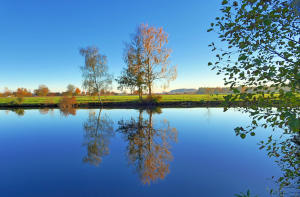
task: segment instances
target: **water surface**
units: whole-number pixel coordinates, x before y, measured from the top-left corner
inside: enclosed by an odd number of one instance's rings
[[[278,176],[282,173],[272,158],[267,157],[265,150],[259,150],[257,143],[261,140],[267,138],[272,131],[265,129],[258,129],[256,136],[243,139],[235,135],[233,128],[247,123],[249,119],[246,114],[233,110],[224,113],[222,108],[189,108],[185,109],[163,109],[154,111],[146,110],[112,109],[114,110],[81,109],[70,113],[57,110],[28,110],[10,111],[0,110],[0,188],[1,196],[11,197],[18,196],[42,197],[89,196],[93,197],[118,196],[232,196],[237,193],[244,192],[250,189],[251,193],[261,196],[268,196],[269,190],[274,184],[270,177]]]

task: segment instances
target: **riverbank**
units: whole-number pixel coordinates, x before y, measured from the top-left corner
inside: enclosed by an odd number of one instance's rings
[[[108,108],[142,108],[165,107],[225,107],[224,100],[224,95],[156,95],[154,100],[147,100],[147,96],[143,97],[143,102],[139,102],[138,96],[134,95],[131,96],[125,95],[123,96],[101,96],[102,104],[98,101],[98,97],[90,96],[78,96],[74,97],[76,101],[73,107],[78,108],[97,108],[101,107]],[[32,108],[59,108],[59,105],[63,97],[58,96],[56,97],[24,97],[20,102],[20,99],[16,97],[0,98],[0,109]],[[237,102],[232,103],[231,107],[243,107],[248,106],[255,103],[235,101]],[[276,107],[276,103],[279,101],[274,101],[274,107]]]
[[[143,108],[164,107],[223,107],[224,105],[222,101],[186,101],[182,102],[178,101],[180,102],[167,102],[151,103],[129,102],[103,102],[102,104],[98,103],[82,103],[74,105],[75,108],[97,108],[101,107],[108,108],[129,108],[127,109],[136,108]],[[8,105],[4,104],[0,104],[0,109],[5,109],[26,108],[59,108],[59,104],[47,104],[43,103],[43,104],[11,104]]]
[[[131,96],[123,95],[125,96],[102,96],[101,98],[103,107],[111,107],[132,108],[154,106],[160,107],[195,106],[219,106],[223,103],[225,95],[160,95],[155,97],[156,99],[152,101],[148,101],[146,96],[143,97],[143,102],[139,102],[138,96],[133,95]],[[58,108],[60,102],[63,97],[26,97],[22,98],[21,103],[19,98],[13,97],[8,98],[0,98],[0,108]],[[96,107],[102,106],[98,99],[98,97],[88,96],[76,96],[76,103],[75,107],[83,108]]]

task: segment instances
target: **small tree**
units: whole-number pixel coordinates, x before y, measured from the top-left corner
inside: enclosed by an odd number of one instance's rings
[[[80,95],[81,91],[79,88],[76,88],[75,93],[76,96]]]
[[[32,96],[32,93],[25,88],[18,88],[15,94],[16,94],[17,97],[27,97]]]
[[[83,80],[83,85],[82,83],[83,88],[87,90],[88,92],[97,93],[98,95],[98,100],[102,103],[101,99],[101,95],[100,91],[101,89],[105,90],[109,88],[112,82],[112,75],[108,74],[107,58],[106,56],[99,53],[99,49],[96,47],[85,47],[87,48],[82,48],[80,49],[80,53],[85,59],[85,64],[81,68]]]
[[[70,84],[67,86],[67,90],[68,94],[73,95],[75,92],[76,87],[74,85]]]
[[[49,92],[50,92],[48,87],[45,85],[40,85],[38,89],[34,90],[34,93],[38,96],[47,96]]]
[[[4,97],[8,97],[8,96],[12,95],[12,91],[10,90],[6,87],[4,89],[3,95]]]

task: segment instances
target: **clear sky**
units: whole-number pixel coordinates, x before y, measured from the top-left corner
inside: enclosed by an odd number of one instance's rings
[[[45,84],[53,91],[64,91],[69,83],[81,87],[81,75],[79,67],[83,64],[83,59],[79,54],[79,48],[91,45],[98,46],[101,52],[108,57],[108,64],[110,72],[116,77],[124,66],[123,57],[124,42],[129,41],[131,35],[139,24],[144,23],[158,27],[162,27],[169,35],[169,46],[173,51],[171,58],[173,64],[178,66],[178,79],[170,84],[169,90],[179,88],[197,88],[201,86],[223,86],[222,77],[216,75],[206,64],[213,57],[207,45],[216,38],[215,34],[206,32],[210,24],[219,12],[220,0],[204,1],[200,0],[92,0],[0,0],[0,92],[5,87],[14,90],[18,87],[25,87],[32,90],[37,88],[39,84]],[[154,89],[159,92],[159,86]],[[116,82],[113,89],[116,89]]]

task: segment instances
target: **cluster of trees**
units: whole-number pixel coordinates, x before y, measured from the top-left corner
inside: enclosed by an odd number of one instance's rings
[[[199,94],[233,94],[235,93],[233,89],[229,87],[201,87],[194,93]],[[255,91],[256,87],[251,87],[241,86],[237,86],[239,87],[235,87],[235,90],[241,93],[246,93],[244,92],[251,93],[255,93]],[[278,93],[275,88],[269,86],[265,86],[263,91],[261,92],[264,93],[270,93],[270,92],[274,93]],[[287,91],[290,89],[286,88],[281,88],[285,91]]]
[[[142,99],[143,92],[148,91],[149,98],[152,98],[152,90],[155,83],[160,83],[164,89],[169,85],[169,82],[175,80],[177,76],[176,66],[170,66],[170,59],[171,49],[167,47],[168,41],[168,35],[162,28],[158,28],[145,24],[141,24],[133,35],[130,42],[125,43],[124,58],[125,66],[120,76],[116,80],[119,84],[118,89],[122,91],[127,89],[131,91],[131,93],[137,93],[141,101]],[[101,101],[101,95],[106,94],[116,94],[109,91],[114,77],[108,72],[107,57],[101,53],[97,47],[90,46],[85,48],[81,48],[79,52],[85,59],[84,64],[81,68],[83,80],[82,86],[85,91],[83,91],[71,84],[67,86],[67,92],[57,93],[51,92],[47,86],[41,85],[32,93],[28,90],[24,88],[20,88],[15,92],[9,91],[7,88],[1,96],[15,96],[19,97],[34,96],[66,96],[89,95],[98,95],[99,101]]]
[[[0,93],[0,97],[10,97],[8,96],[23,97],[40,96],[47,96],[50,92],[50,91],[48,87],[44,85],[40,85],[39,87],[32,92],[28,89],[24,88],[18,88],[16,91],[12,91],[7,88],[5,88],[3,93]]]
[[[144,24],[141,24],[133,35],[131,41],[125,44],[124,55],[124,61],[126,65],[121,74],[116,80],[119,84],[118,89],[120,90],[129,89],[132,93],[137,92],[139,96],[140,100],[142,100],[143,91],[148,91],[148,95],[152,97],[152,89],[155,82],[163,82],[163,88],[167,87],[170,81],[175,80],[177,76],[176,66],[170,66],[170,59],[171,49],[167,47],[168,39],[168,35],[162,28],[158,28]],[[106,56],[100,53],[98,47],[88,47],[80,49],[80,53],[85,59],[85,63],[81,68],[83,80],[83,88],[92,93],[98,93],[99,99],[101,102],[101,89],[105,90],[109,88],[112,83],[113,77],[108,73],[107,58]]]
[[[152,96],[152,88],[155,82],[159,81],[163,81],[163,87],[166,88],[171,80],[175,80],[177,76],[176,66],[171,66],[169,58],[171,53],[171,49],[167,47],[168,39],[168,34],[161,28],[156,28],[152,26],[141,24],[133,35],[131,41],[126,44],[124,51],[124,61],[126,65],[122,72],[121,76],[116,80],[119,84],[118,89],[122,90],[125,89],[130,89],[132,92],[137,91],[137,92],[141,101],[142,99],[143,90],[147,90],[149,96]]]
[[[71,84],[69,84],[64,92],[51,92],[49,88],[45,85],[41,85],[36,89],[33,91],[30,90],[25,88],[19,88],[15,91],[12,91],[7,88],[6,87],[2,93],[0,91],[0,97],[23,97],[42,96],[81,96],[90,95],[94,96],[98,94],[97,93],[85,91],[82,91],[77,87]],[[100,91],[101,94],[106,95],[116,95],[117,93],[110,91],[102,89]]]

